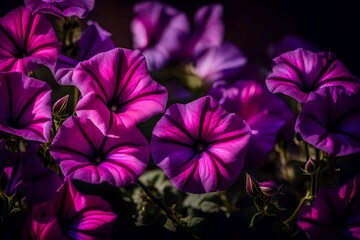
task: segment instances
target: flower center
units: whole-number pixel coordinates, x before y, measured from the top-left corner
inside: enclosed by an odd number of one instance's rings
[[[98,153],[94,156],[93,161],[96,166],[98,166],[103,160],[103,155],[100,153]]]
[[[207,146],[206,143],[202,142],[198,142],[195,146],[195,149],[197,153],[201,153],[205,150]]]
[[[119,112],[121,106],[118,102],[114,101],[111,101],[108,105],[109,109],[113,112],[118,113],[118,110]]]

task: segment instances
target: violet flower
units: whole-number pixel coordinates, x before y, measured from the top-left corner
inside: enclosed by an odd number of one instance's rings
[[[51,199],[62,182],[60,177],[53,171],[43,167],[37,153],[40,144],[27,144],[29,145],[26,152],[11,152],[4,148],[5,149],[0,150],[0,173],[5,174],[7,182],[6,187],[3,191],[9,197],[21,192],[24,194],[26,203],[31,207],[37,204]]]
[[[52,125],[51,100],[51,88],[47,83],[27,76],[18,72],[9,72],[7,73],[0,73],[0,125],[0,130],[23,138],[26,140],[30,140],[42,142],[48,142],[50,139],[50,132]]]
[[[209,94],[219,101],[220,105],[229,112],[235,113],[242,117],[250,126],[253,136],[251,140],[250,147],[246,155],[245,166],[248,170],[257,168],[263,166],[266,162],[268,158],[267,156],[274,147],[277,139],[284,127],[287,127],[294,122],[294,118],[293,114],[282,99],[271,93],[261,84],[253,80],[241,80],[236,82],[231,86],[223,86],[221,85],[210,90]],[[293,134],[293,127],[291,131]]]
[[[0,19],[0,40],[1,44],[0,49],[0,71],[18,71],[26,74],[35,69],[40,65],[44,65],[53,70],[57,59],[60,47],[60,43],[57,39],[55,32],[52,27],[51,23],[47,20],[45,16],[41,14],[37,14],[33,15],[29,9],[25,7],[18,7],[8,13]]]
[[[85,195],[78,191],[69,180],[66,180],[52,200],[34,206],[24,226],[22,236],[22,240],[31,239],[87,239],[100,240],[111,239],[113,225],[117,218],[116,214],[112,210],[108,202],[98,196],[92,195]]]
[[[336,86],[341,86],[352,92],[358,92],[360,88],[360,83],[359,79],[352,75],[336,56],[331,52],[312,52],[301,48],[295,49],[297,50],[287,52],[273,59],[273,63],[272,72],[266,77],[266,84],[269,90],[274,93],[281,93],[291,97],[301,103],[306,102],[309,93],[323,87]]]
[[[297,218],[297,224],[300,229],[304,231],[309,239],[360,239],[360,221],[359,217],[360,211],[359,191],[360,183],[360,175],[357,175],[352,179],[336,187],[328,188],[319,188],[313,204],[303,206]]]
[[[215,4],[204,6],[198,9],[195,14],[194,25],[194,29],[191,29],[189,20],[186,14],[168,5],[158,2],[147,1],[136,4],[134,8],[134,17],[131,23],[131,31],[133,35],[133,42],[134,46],[143,52],[147,60],[150,70],[158,70],[170,62],[190,57],[196,52],[212,46],[218,45],[223,41],[224,29],[222,19],[223,6],[219,4]]]
[[[147,120],[155,115],[165,111],[167,99],[167,92],[164,87],[151,78],[146,65],[145,59],[140,51],[118,48],[106,52],[98,54],[86,61],[80,63],[74,68],[73,78],[74,82],[79,89],[83,97],[78,103],[76,110],[76,115],[91,119],[95,124],[105,135],[112,136],[121,135],[122,128],[134,126],[139,123]]]
[[[75,179],[94,184],[99,184],[105,182],[118,187],[124,186],[135,182],[145,169],[149,160],[150,154],[149,144],[145,138],[137,128],[128,129],[119,133],[121,138],[106,137],[100,131],[89,119],[71,116],[61,125],[50,146],[50,153],[59,165],[64,175],[71,179]]]
[[[243,168],[244,158],[249,145],[251,135],[251,131],[247,123],[239,116],[233,113],[228,113],[210,96],[205,96],[186,104],[174,104],[169,107],[166,112],[157,123],[154,128],[151,143],[151,150],[154,163],[163,170],[165,174],[176,188],[185,192],[198,193],[221,191],[227,189],[239,176]]]
[[[87,21],[87,27],[82,33],[80,38],[76,44],[78,52],[75,59],[62,55],[60,55],[58,59],[56,64],[54,77],[60,85],[74,85],[72,79],[72,75],[74,67],[80,62],[89,59],[99,53],[108,51],[116,47],[115,46],[111,39],[111,33],[105,31],[98,23],[91,21]]]
[[[303,106],[302,110],[299,115],[295,127],[295,131],[299,133],[304,140],[310,144],[332,156],[342,156],[358,152],[360,151],[360,140],[358,136],[360,135],[360,127],[359,123],[360,119],[360,96],[347,91],[344,89],[337,87],[326,87],[318,90],[310,94],[307,101]]]
[[[89,13],[93,10],[95,4],[95,0],[75,0],[77,1],[69,0],[24,0],[25,5],[31,9],[35,13],[42,13],[51,14],[60,17],[70,17],[75,16],[79,18],[83,18],[87,17]]]

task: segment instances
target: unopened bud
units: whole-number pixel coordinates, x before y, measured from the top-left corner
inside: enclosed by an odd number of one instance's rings
[[[278,186],[274,181],[270,180],[268,181],[267,181],[259,183],[259,187],[263,194],[267,196],[272,196],[276,195],[280,193],[280,190],[281,186]]]
[[[55,102],[53,106],[52,110],[54,114],[63,114],[65,111],[68,103],[69,95],[66,95],[62,97]]]
[[[305,171],[306,174],[311,175],[315,173],[318,169],[318,167],[319,167],[317,162],[311,158],[308,158],[310,159],[306,162],[304,171]]]
[[[251,177],[247,172],[246,175],[246,191],[249,197],[250,196],[252,198],[257,197],[260,192],[259,186],[258,182]]]

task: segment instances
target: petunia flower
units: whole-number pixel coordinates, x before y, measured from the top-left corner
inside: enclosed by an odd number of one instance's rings
[[[303,230],[306,234],[308,239],[360,239],[360,221],[359,217],[360,211],[359,193],[360,176],[356,175],[355,177],[348,181],[335,187],[323,188],[319,188],[318,192],[313,204],[303,206],[299,213],[297,220],[297,224],[301,230]]]
[[[18,72],[9,72],[7,73],[0,73],[0,125],[0,130],[23,138],[26,140],[30,140],[42,142],[48,142],[50,139],[50,132],[52,125],[51,100],[51,88],[47,83],[27,76]]]
[[[220,105],[229,112],[235,113],[242,117],[249,125],[251,129],[253,137],[252,137],[249,150],[248,150],[245,162],[245,166],[248,170],[257,168],[265,164],[267,160],[267,156],[274,147],[277,139],[280,137],[280,133],[285,127],[292,126],[295,120],[293,114],[282,99],[271,93],[262,85],[254,80],[241,80],[236,82],[231,86],[221,85],[210,90],[209,94],[219,101]],[[293,133],[293,128],[291,128],[291,132]]]
[[[37,151],[39,147],[38,143],[34,143],[27,147],[26,152],[11,152],[4,148],[5,149],[0,150],[0,174],[3,174],[6,178],[6,185],[3,181],[1,185],[5,184],[6,188],[1,190],[9,197],[20,193],[25,196],[25,202],[31,207],[39,203],[50,200],[54,195],[62,182],[61,178],[53,171],[42,166],[40,159],[37,154]]]
[[[24,0],[25,5],[29,8],[35,13],[42,13],[51,14],[60,17],[70,17],[75,16],[79,18],[83,18],[87,17],[89,13],[93,10],[95,4],[95,0],[79,0],[75,1],[71,0]]]
[[[76,110],[77,115],[91,119],[100,130],[105,134],[111,136],[115,136],[121,134],[122,128],[134,126],[140,122],[145,121],[154,116],[165,111],[167,99],[167,89],[151,78],[146,65],[145,59],[140,51],[120,48],[115,49],[102,53],[98,54],[86,61],[80,63],[74,68],[73,77],[74,82],[79,89],[83,97],[78,103]]]
[[[329,87],[320,89],[310,94],[307,101],[303,106],[302,110],[299,115],[295,127],[295,131],[299,133],[304,140],[310,144],[332,156],[342,156],[358,152],[360,151],[360,141],[359,137],[360,131],[360,95],[351,93],[340,87]]]
[[[228,113],[219,105],[215,99],[210,96],[204,96],[186,104],[172,104],[154,127],[151,142],[151,150],[154,163],[163,170],[174,186],[180,190],[193,193],[202,193],[226,190],[239,176],[243,168],[244,159],[251,137],[251,132],[247,123],[239,116],[233,113]]]
[[[73,85],[72,76],[73,70],[76,65],[80,62],[89,59],[99,53],[108,51],[116,47],[115,46],[111,39],[111,34],[102,28],[98,23],[91,21],[87,21],[87,27],[81,34],[80,38],[76,44],[78,52],[76,58],[71,58],[64,55],[60,55],[58,59],[56,64],[54,77],[60,85]]]
[[[222,19],[223,6],[219,4],[212,4],[199,8],[195,14],[194,23],[194,29],[191,29],[190,22],[185,13],[178,10],[169,5],[158,2],[145,1],[134,5],[134,16],[131,22],[131,31],[133,35],[133,42],[134,48],[137,48],[143,52],[147,60],[150,70],[158,70],[173,61],[176,61],[191,57],[194,53],[209,47],[218,45],[222,42],[224,34],[224,29]]]
[[[100,131],[89,119],[71,116],[61,125],[50,146],[50,153],[59,165],[64,175],[71,179],[75,179],[94,184],[98,184],[106,182],[118,187],[124,186],[135,182],[145,169],[149,160],[150,154],[149,144],[146,139],[137,128],[129,129],[120,133],[120,138],[105,137]]]
[[[293,51],[286,52],[279,56],[273,59],[273,63],[272,72],[266,77],[266,84],[269,90],[274,93],[281,93],[291,97],[301,103],[306,102],[309,93],[323,87],[336,86],[341,86],[352,92],[359,92],[360,87],[360,83],[359,79],[352,75],[337,57],[331,52],[313,52],[300,48]]]
[[[26,74],[41,65],[46,66],[52,70],[54,70],[55,65],[60,49],[60,43],[57,38],[54,30],[51,24],[43,14],[35,14],[33,15],[29,9],[25,7],[18,7],[8,13],[0,19],[0,71],[18,71]]]
[[[24,225],[22,236],[22,240],[31,239],[89,239],[100,240],[111,239],[113,225],[117,218],[116,214],[112,210],[108,202],[98,196],[92,195],[85,195],[78,191],[68,179],[60,188],[52,200],[39,204],[34,206]]]
[[[202,79],[203,84],[209,86],[213,85],[215,82],[223,80],[223,81],[232,79],[235,76],[246,66],[247,62],[247,58],[243,52],[233,44],[229,42],[225,42],[219,46],[215,46],[208,48],[203,51],[199,52],[199,54],[195,55],[193,60],[194,66],[194,72],[198,77]]]

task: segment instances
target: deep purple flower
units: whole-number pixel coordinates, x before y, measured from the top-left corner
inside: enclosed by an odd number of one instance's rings
[[[313,204],[303,206],[298,216],[297,221],[298,226],[304,231],[309,239],[360,239],[360,207],[360,200],[359,193],[360,185],[360,175],[358,175],[349,181],[336,187],[323,188],[319,188]]]
[[[104,134],[111,136],[115,136],[121,133],[123,127],[131,127],[139,123],[147,120],[155,115],[165,111],[167,99],[167,92],[164,87],[151,78],[146,65],[145,59],[140,51],[118,48],[106,52],[98,54],[86,61],[81,62],[74,68],[73,79],[76,85],[79,89],[83,97],[78,103],[76,110],[77,115],[91,119]]]
[[[5,175],[6,181],[6,188],[2,190],[9,197],[21,192],[24,194],[26,203],[31,207],[38,203],[50,200],[54,195],[61,184],[61,178],[53,171],[43,167],[37,154],[39,144],[27,144],[30,145],[25,152],[11,152],[4,148],[5,149],[0,150],[0,174]]]
[[[64,175],[71,179],[75,179],[94,184],[99,184],[103,182],[107,182],[115,186],[120,187],[136,182],[145,169],[149,160],[150,154],[149,144],[145,138],[137,128],[127,129],[119,133],[121,138],[105,137],[96,126],[88,119],[71,116],[61,125],[50,146],[50,152],[53,157],[58,163]]]
[[[50,130],[52,126],[51,99],[51,88],[47,83],[27,76],[18,72],[11,72],[7,73],[0,73],[0,125],[0,131],[2,131],[19,136],[27,140],[32,140],[42,142],[48,142],[50,139]]]
[[[268,160],[267,155],[274,147],[276,141],[279,136],[282,129],[287,124],[293,123],[294,116],[283,100],[271,93],[261,84],[253,80],[241,80],[236,82],[231,86],[219,86],[210,90],[209,94],[219,101],[223,108],[229,112],[235,113],[241,116],[249,125],[251,129],[253,137],[252,137],[249,150],[246,157],[245,165],[247,169],[253,169],[262,166]]]
[[[52,200],[34,206],[24,226],[22,236],[22,240],[33,239],[87,239],[100,240],[111,239],[112,227],[117,218],[116,214],[112,210],[108,202],[98,196],[92,195],[86,195],[79,192],[73,185],[70,180],[66,180]]]
[[[219,191],[227,189],[235,181],[242,171],[245,156],[251,136],[251,132],[246,122],[243,121],[241,117],[235,114],[226,112],[211,96],[205,96],[186,104],[174,104],[169,107],[164,115],[157,123],[154,128],[151,143],[151,148],[153,159],[156,165],[161,168],[177,189],[187,192],[199,193]]]
[[[299,115],[295,127],[295,131],[299,133],[304,140],[319,149],[327,153],[332,156],[342,156],[358,152],[360,151],[360,140],[358,136],[360,136],[360,96],[347,91],[344,89],[337,87],[328,87],[317,90],[316,92],[310,93],[308,100],[303,106],[302,110]]]
[[[45,13],[54,15],[60,17],[68,17],[75,16],[79,18],[83,18],[87,17],[89,13],[93,10],[95,4],[95,0],[75,0],[77,1],[71,0],[24,0],[25,5],[31,9],[35,13]]]
[[[82,33],[80,38],[76,44],[78,53],[75,59],[62,55],[60,55],[57,61],[55,71],[55,78],[60,85],[73,85],[72,76],[73,70],[76,65],[80,62],[89,59],[99,53],[108,51],[115,48],[115,44],[111,41],[111,34],[105,30],[98,24],[92,21],[87,21],[88,26]]]
[[[195,55],[193,60],[194,64],[194,72],[202,81],[204,85],[211,86],[214,82],[224,80],[229,80],[241,71],[246,66],[247,62],[247,58],[242,51],[233,44],[228,42],[225,42],[219,46],[214,46],[206,49],[202,51]]]
[[[358,92],[360,88],[360,83],[359,79],[352,75],[335,55],[331,52],[312,52],[301,48],[295,49],[297,50],[287,52],[273,59],[273,63],[272,72],[267,76],[266,81],[267,86],[272,93],[281,93],[289,96],[301,103],[306,102],[309,93],[323,87],[336,86],[341,86],[352,92]]]
[[[171,6],[158,2],[147,1],[136,4],[134,8],[134,17],[131,23],[131,29],[133,36],[133,41],[134,47],[140,49],[144,54],[147,60],[150,70],[158,70],[171,61],[187,58],[191,56],[196,52],[212,46],[218,45],[223,41],[224,29],[222,19],[223,6],[219,4],[215,4],[204,6],[198,9],[195,14],[194,25],[194,29],[191,29],[190,22],[185,13],[179,11]]]
[[[0,71],[18,71],[26,74],[35,69],[40,65],[44,65],[53,70],[57,59],[60,47],[60,43],[57,39],[55,32],[50,22],[46,19],[44,15],[38,14],[33,15],[29,9],[25,7],[18,7],[8,13],[0,19]]]

